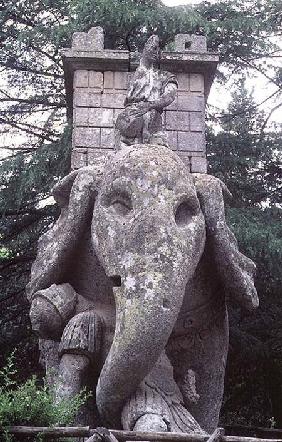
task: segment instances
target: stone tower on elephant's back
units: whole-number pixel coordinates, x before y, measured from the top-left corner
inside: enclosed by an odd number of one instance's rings
[[[136,54],[128,51],[104,49],[104,39],[102,27],[93,28],[87,33],[74,33],[71,49],[63,50],[68,116],[73,120],[73,136],[72,169],[95,163],[97,157],[110,153],[114,148],[114,126],[116,118],[123,108],[129,80],[137,65]],[[207,51],[206,38],[202,36],[183,34],[178,34],[175,38],[174,51],[168,52],[162,52],[160,68],[176,75],[178,83],[177,97],[171,105],[164,110],[163,117],[164,127],[167,133],[169,144],[181,157],[191,172],[198,172],[205,173],[207,169],[205,142],[205,106],[218,62],[218,56]]]

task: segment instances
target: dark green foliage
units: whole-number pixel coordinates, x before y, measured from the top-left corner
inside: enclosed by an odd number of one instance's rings
[[[181,6],[173,8],[166,8],[160,0],[155,1],[149,0],[140,1],[136,0],[98,0],[94,2],[90,0],[77,0],[76,18],[71,27],[85,31],[94,25],[101,25],[106,30],[106,47],[112,48],[116,47],[133,50],[143,45],[145,40],[153,33],[157,33],[161,37],[163,46],[173,41],[174,35],[178,33],[195,33],[207,36],[209,49],[219,52],[221,60],[230,68],[242,69],[251,68],[246,64],[254,59],[258,59],[274,50],[274,45],[265,37],[274,33],[281,25],[281,5],[279,1],[247,1],[241,0],[213,3],[205,1],[193,7],[189,6]]]
[[[223,410],[223,420],[227,423],[263,426],[269,426],[271,419],[275,421],[276,428],[282,426],[282,417],[280,404],[282,391],[282,333],[281,312],[282,308],[281,275],[282,249],[282,218],[281,209],[269,208],[262,210],[254,208],[233,208],[228,210],[228,219],[233,231],[238,239],[240,250],[255,261],[257,265],[256,285],[260,298],[260,306],[258,310],[252,313],[243,312],[233,307],[230,311],[231,328],[229,361],[227,373],[226,400]]]
[[[0,299],[1,305],[0,328],[0,340],[1,352],[0,363],[2,364],[6,354],[10,352],[13,347],[20,345],[21,348],[19,362],[22,361],[27,375],[32,367],[37,369],[38,353],[35,348],[30,353],[30,346],[36,344],[33,337],[31,341],[31,332],[28,317],[29,305],[24,295],[24,290],[29,278],[31,265],[36,255],[36,247],[39,236],[46,231],[58,215],[58,210],[50,196],[50,190],[57,180],[68,173],[70,165],[70,130],[66,128],[61,138],[60,142],[42,145],[33,154],[23,155],[19,154],[14,158],[5,160],[2,165],[0,202],[2,214],[0,221],[2,240],[0,260],[1,264],[1,288]]]
[[[85,402],[84,394],[70,400],[61,402],[56,405],[54,402],[53,392],[46,387],[40,387],[35,377],[33,377],[11,391],[5,388],[0,390],[0,420],[1,426],[17,425],[34,426],[55,426],[59,421],[61,426],[72,424],[79,407]]]
[[[216,134],[210,130],[208,134],[209,160],[210,170],[226,183],[234,198],[232,204],[238,207],[248,207],[252,206],[261,207],[262,203],[272,206],[276,204],[281,204],[282,175],[281,160],[281,139],[278,134],[282,127],[273,128],[264,133],[265,112],[258,110],[253,99],[252,94],[248,93],[244,85],[244,79],[240,79],[227,112],[221,119],[221,130]]]
[[[65,426],[73,424],[77,413],[80,407],[85,403],[87,396],[84,391],[70,399],[61,401],[57,404],[54,399],[54,392],[49,388],[39,383],[35,376],[29,379],[19,386],[15,380],[16,370],[14,369],[13,356],[8,358],[7,363],[0,372],[0,427],[17,425],[24,426],[54,426],[59,424]],[[5,442],[9,442],[15,440],[10,434],[6,433],[3,435]],[[37,440],[41,440],[40,435]]]
[[[258,289],[264,289],[270,303],[276,302],[280,299],[281,281],[282,241],[282,227],[281,218],[282,214],[280,209],[275,208],[266,208],[263,210],[258,210],[254,208],[233,208],[228,210],[228,220],[231,227],[236,234],[240,248],[246,252],[250,258],[254,260],[258,265],[257,276],[257,285]],[[273,294],[277,294],[277,299],[273,298]]]
[[[256,285],[260,299],[260,308],[253,313],[243,312],[234,306],[230,306],[230,318],[231,326],[229,359],[228,363],[225,401],[222,413],[223,423],[268,426],[275,421],[277,427],[282,425],[282,417],[280,403],[282,391],[282,353],[281,338],[282,331],[281,310],[282,306],[281,277],[282,245],[281,178],[281,132],[278,127],[263,133],[265,114],[257,109],[250,93],[245,88],[242,80],[235,92],[227,113],[222,120],[221,129],[218,133],[208,130],[208,145],[210,172],[221,178],[232,192],[233,198],[227,210],[228,221],[238,240],[240,250],[252,259],[257,265]]]

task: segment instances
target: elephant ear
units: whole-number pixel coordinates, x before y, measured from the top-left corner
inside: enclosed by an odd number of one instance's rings
[[[86,228],[90,228],[91,221],[94,203],[98,187],[101,180],[104,168],[103,160],[92,166],[88,166],[72,172],[60,181],[53,189],[53,195],[61,210],[60,216],[51,229],[41,236],[38,243],[38,250],[36,259],[32,266],[30,283],[27,286],[27,296],[29,300],[32,300],[34,294],[39,290],[47,288],[52,284],[59,284],[64,282],[66,272],[75,250]]]
[[[61,180],[54,186],[52,190],[52,194],[55,200],[58,204],[61,209],[65,208],[68,205],[71,192],[74,182],[77,177],[79,172],[84,172],[84,168],[80,170],[75,170],[70,173]]]
[[[224,288],[226,295],[229,299],[237,302],[243,307],[249,310],[256,308],[259,304],[258,296],[254,284],[254,278],[256,267],[253,261],[239,252],[237,242],[234,235],[226,224],[225,215],[223,193],[230,198],[231,195],[226,186],[219,179],[209,175],[203,174],[194,174],[193,176],[202,211],[205,217],[207,237],[207,244],[217,269],[219,277]]]

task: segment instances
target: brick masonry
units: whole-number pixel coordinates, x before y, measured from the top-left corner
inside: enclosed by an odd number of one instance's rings
[[[86,70],[76,70],[74,77],[73,142],[74,153],[72,161],[73,167],[77,168],[84,164],[88,164],[88,149],[96,149],[96,154],[89,152],[89,158],[94,158],[114,149],[114,124],[118,114],[124,106],[128,82],[128,73],[111,71],[101,72]],[[168,141],[173,150],[178,151],[187,164],[192,165],[191,157],[196,156],[195,168],[202,162],[200,169],[204,171],[205,155],[204,116],[205,101],[204,96],[204,78],[202,74],[192,74],[178,74],[179,88],[176,99],[165,111],[163,115],[164,126],[167,132]]]
[[[114,150],[114,125],[118,114],[124,107],[124,102],[131,73],[120,69],[117,62],[115,69],[108,70],[109,60],[105,58],[104,64],[100,60],[100,69],[94,67],[90,69],[74,69],[73,78],[73,144],[72,165],[73,169],[94,163],[99,155],[107,155]],[[205,77],[204,73],[196,72],[186,68],[187,72],[176,72],[179,85],[176,100],[163,112],[163,122],[170,147],[179,154],[191,172],[200,172],[205,173],[207,168],[205,144],[205,108],[206,92]],[[201,42],[196,36],[177,36],[176,41],[176,50],[186,51],[186,45],[192,41],[192,51],[205,52],[205,42],[201,36]],[[84,40],[83,34],[76,36],[76,49],[79,43],[77,38]],[[104,51],[100,47],[100,56],[103,60]],[[168,69],[173,73],[174,62]]]

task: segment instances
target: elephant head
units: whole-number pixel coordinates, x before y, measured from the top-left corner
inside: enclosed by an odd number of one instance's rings
[[[98,385],[96,398],[99,411],[106,420],[113,424],[113,417],[126,398],[132,394],[157,361],[169,338],[181,307],[187,283],[194,273],[203,251],[205,240],[205,220],[200,207],[192,177],[178,155],[164,147],[132,147],[124,149],[115,156],[105,171],[95,204],[92,223],[92,239],[95,251],[108,276],[113,280],[116,308],[116,328],[113,343],[101,373]]]

